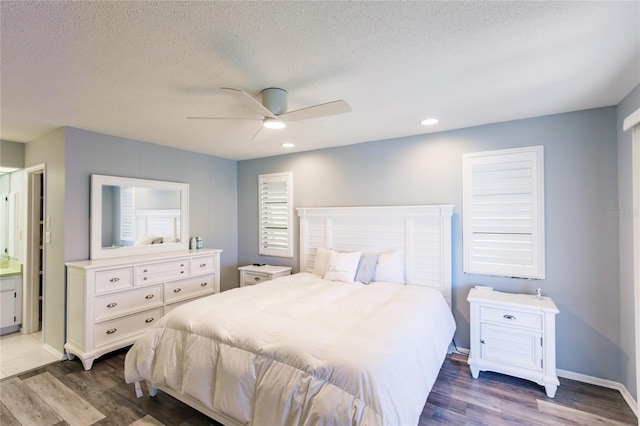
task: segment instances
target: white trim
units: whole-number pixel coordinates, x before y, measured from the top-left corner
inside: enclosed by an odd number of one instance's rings
[[[561,369],[556,369],[556,376],[576,381],[603,387],[611,389],[618,390],[636,416],[638,418],[639,413],[637,409],[637,405],[633,397],[625,386],[621,383],[596,377]],[[464,355],[470,353],[468,348],[457,347],[458,353]]]
[[[640,123],[640,108],[638,108],[638,109],[625,118],[623,122],[623,131],[626,131],[636,125]]]
[[[636,358],[635,362],[636,378],[636,398],[638,398],[638,402],[634,407],[637,416],[640,411],[640,372],[640,261],[637,260],[640,255],[640,213],[640,173],[640,125],[636,124],[633,129],[632,138],[632,192],[633,220],[632,224],[633,234],[633,255],[634,285],[635,341],[635,346]],[[640,120],[640,108],[635,112],[638,113],[637,119]]]
[[[557,369],[556,371],[558,376],[564,378],[580,382],[594,385],[616,390],[618,390],[636,416],[638,416],[637,404],[633,397],[627,389],[622,383],[595,377],[565,370]]]

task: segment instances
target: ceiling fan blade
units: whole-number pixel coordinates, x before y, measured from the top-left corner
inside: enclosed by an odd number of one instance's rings
[[[244,91],[239,89],[223,87],[221,89],[228,93],[229,95],[233,96],[248,107],[252,109],[256,112],[264,117],[277,118],[274,114],[265,107],[256,99]]]
[[[185,117],[188,119],[201,120],[249,120],[253,121],[260,120],[264,120],[261,118],[254,118],[232,117],[222,117],[202,116],[189,116]]]
[[[287,121],[293,121],[317,118],[351,112],[351,108],[347,102],[343,100],[338,100],[296,110],[278,115],[278,117]]]

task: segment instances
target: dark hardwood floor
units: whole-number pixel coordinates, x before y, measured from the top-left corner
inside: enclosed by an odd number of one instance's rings
[[[14,377],[3,379],[0,383],[0,426],[71,425],[163,425],[197,426],[218,424],[202,414],[161,392],[155,399],[147,396],[136,398],[133,386],[125,384],[123,378],[124,350],[97,359],[91,371],[84,371],[78,360],[55,363]],[[472,379],[464,356],[452,355],[447,358],[421,415],[420,425],[634,425],[638,424],[637,419],[618,391],[560,378],[561,383],[554,399],[547,398],[542,387],[527,381],[494,373],[482,372],[478,379]]]

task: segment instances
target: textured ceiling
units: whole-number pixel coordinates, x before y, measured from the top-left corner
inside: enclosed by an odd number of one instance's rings
[[[0,123],[1,139],[25,143],[60,126],[69,126],[234,159],[246,159],[445,130],[529,117],[615,105],[640,82],[640,2],[138,2],[0,2]],[[280,87],[289,91],[289,110],[343,98],[353,107],[351,113],[292,123],[285,130],[262,130],[254,140],[260,121],[228,120],[186,120],[187,116],[255,117],[255,113],[218,88],[225,86],[243,89],[257,96],[264,87]],[[438,125],[427,129],[418,123],[429,115],[441,119]],[[286,140],[297,145],[289,151],[280,146]]]

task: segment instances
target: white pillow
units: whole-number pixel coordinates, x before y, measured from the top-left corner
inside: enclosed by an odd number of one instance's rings
[[[329,259],[324,279],[334,281],[341,281],[350,283],[354,282],[355,275],[362,252],[345,252],[343,253],[331,250],[329,255]]]
[[[375,274],[375,281],[380,281],[398,283],[405,283],[404,260],[403,255],[397,251],[384,253],[379,256]]]
[[[314,263],[312,272],[317,275],[323,277],[326,271],[328,262],[329,260],[330,250],[322,247],[316,248],[316,255]]]
[[[134,245],[137,246],[148,245],[152,244],[152,242],[158,237],[146,235],[140,238],[136,241]]]

